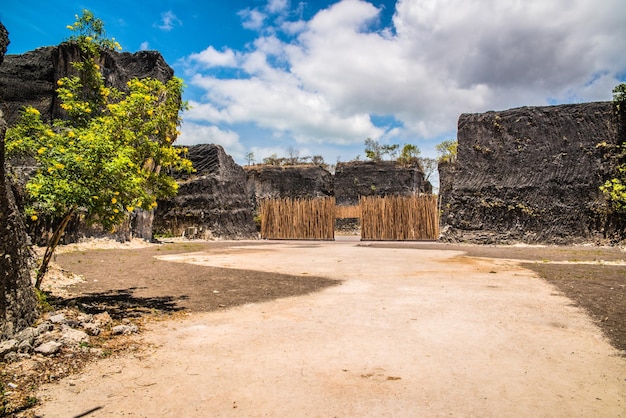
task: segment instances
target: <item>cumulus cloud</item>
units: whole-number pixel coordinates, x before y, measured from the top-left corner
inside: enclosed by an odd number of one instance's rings
[[[426,140],[454,132],[459,114],[520,106],[592,100],[610,100],[612,87],[625,78],[626,56],[622,50],[626,42],[626,10],[619,0],[606,0],[600,3],[583,0],[529,0],[522,2],[510,0],[487,0],[479,2],[460,0],[397,0],[391,22],[381,22],[381,9],[364,0],[342,0],[324,9],[308,20],[287,18],[289,2],[281,0],[270,0],[263,11],[246,9],[240,13],[244,27],[260,31],[257,39],[244,50],[234,51],[227,48],[218,52],[212,45],[189,59],[205,66],[192,77],[190,83],[204,92],[204,99],[188,114],[193,120],[216,124],[251,123],[304,144],[361,144],[366,137],[384,140]],[[237,77],[226,77],[210,70],[220,66],[238,69]],[[391,116],[395,123],[388,125],[374,123],[375,116]]]
[[[144,51],[149,50],[150,46],[149,47],[149,42],[145,41],[143,42],[142,42],[139,49],[142,51]]]
[[[237,63],[236,55],[234,51],[227,48],[222,52],[216,50],[213,46],[208,46],[204,51],[190,55],[189,60],[197,62],[207,67],[234,67]]]
[[[181,128],[181,133],[178,139],[178,143],[185,145],[208,144],[216,144],[221,145],[235,158],[242,158],[244,155],[244,148],[240,141],[239,135],[235,132],[230,130],[223,130],[214,125],[209,125],[198,123],[184,123]]]

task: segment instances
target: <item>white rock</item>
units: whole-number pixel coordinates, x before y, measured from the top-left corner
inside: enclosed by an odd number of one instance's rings
[[[18,340],[14,339],[10,339],[2,342],[0,342],[0,356],[2,356],[9,352],[16,350],[19,343]]]
[[[50,316],[48,319],[50,322],[58,324],[63,323],[66,321],[65,315],[61,313],[62,314],[58,314]]]
[[[112,334],[115,335],[120,335],[124,334],[125,335],[134,333],[138,332],[138,329],[136,325],[130,324],[132,325],[119,325],[112,328]]]
[[[37,347],[34,351],[42,354],[47,355],[53,354],[59,351],[59,350],[62,346],[62,344],[56,341],[49,341]]]
[[[67,344],[67,345],[71,345],[89,342],[89,338],[88,334],[83,331],[74,329],[64,326],[62,332],[61,341]]]

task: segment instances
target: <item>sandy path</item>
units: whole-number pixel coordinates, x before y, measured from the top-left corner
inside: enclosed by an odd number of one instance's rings
[[[589,319],[546,283],[509,261],[466,258],[453,251],[401,249],[373,249],[342,241],[321,243],[287,243],[239,248],[231,254],[214,255],[199,253],[170,256],[166,259],[213,266],[330,277],[345,280],[343,284],[315,294],[238,307],[224,311],[191,315],[187,319],[155,323],[143,338],[157,346],[146,354],[102,360],[82,374],[42,388],[44,403],[36,412],[46,417],[68,417],[94,410],[87,416],[188,417],[223,416],[303,416],[307,417],[360,416],[386,417],[433,416],[561,416],[565,417],[626,416],[626,362],[603,338]]]

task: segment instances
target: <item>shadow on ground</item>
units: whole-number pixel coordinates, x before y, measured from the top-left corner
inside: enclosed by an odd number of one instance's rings
[[[172,296],[141,297],[133,295],[139,288],[134,288],[110,290],[101,292],[88,293],[83,295],[68,298],[56,297],[51,297],[50,301],[53,305],[62,306],[75,307],[88,314],[96,314],[104,312],[108,312],[111,317],[115,319],[138,317],[144,314],[155,313],[173,313],[184,309],[177,302],[188,299],[188,296],[180,296],[176,298]]]

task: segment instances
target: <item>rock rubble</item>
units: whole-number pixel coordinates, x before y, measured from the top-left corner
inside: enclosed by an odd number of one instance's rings
[[[12,339],[0,342],[0,358],[9,364],[38,354],[46,356],[56,355],[63,350],[74,350],[89,351],[96,355],[102,350],[95,348],[91,348],[91,337],[100,335],[104,330],[110,331],[111,335],[128,335],[137,333],[139,329],[137,325],[128,321],[124,324],[115,325],[110,315],[106,312],[94,315],[81,313],[69,310],[62,310],[51,313],[45,314],[36,326],[29,327],[14,335]]]

